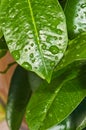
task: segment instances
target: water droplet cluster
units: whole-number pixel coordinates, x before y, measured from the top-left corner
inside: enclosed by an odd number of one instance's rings
[[[77,6],[76,11],[74,22],[74,32],[76,33],[80,33],[84,31],[86,31],[86,1],[84,0],[83,0],[79,2]]]
[[[35,70],[39,71],[39,68],[43,68],[42,67],[44,64],[45,68],[49,68],[52,70],[62,57],[63,55],[64,50],[65,52],[67,41],[67,35],[65,22],[64,18],[64,14],[62,13],[61,9],[57,3],[56,1],[52,7],[50,1],[48,3],[46,0],[44,4],[44,1],[38,2],[40,1],[31,1],[31,3],[29,4],[34,5],[29,8],[27,1],[25,1],[27,0],[15,3],[14,3],[11,1],[9,1],[9,7],[7,3],[8,10],[4,10],[7,11],[7,18],[6,20],[2,18],[3,20],[3,29],[8,45],[8,46],[13,56],[14,56],[18,63],[25,67],[27,69],[31,70]],[[40,9],[41,11],[41,12],[39,11]],[[46,6],[47,8],[44,7]],[[15,20],[15,25],[14,23]],[[39,4],[40,2],[40,6]],[[11,7],[12,5],[12,9]]]

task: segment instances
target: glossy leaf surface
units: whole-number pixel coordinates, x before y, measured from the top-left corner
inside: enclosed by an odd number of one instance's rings
[[[27,109],[26,117],[28,122],[28,126],[33,130],[44,130],[62,121],[66,116],[70,114],[86,95],[86,87],[85,89],[86,83],[85,79],[86,77],[86,62],[83,60],[86,60],[86,39],[86,33],[82,34],[75,39],[70,42],[69,45],[68,49],[63,59],[64,60],[64,64],[61,62],[58,69],[60,71],[55,72],[53,78],[54,76],[54,78],[50,84],[45,83],[42,83],[36,92],[32,97]],[[76,55],[79,54],[79,56]],[[68,56],[68,60],[67,58]],[[78,60],[77,58],[78,56]]]
[[[27,109],[26,118],[28,123],[28,127],[32,130],[43,130],[47,129],[52,126],[59,123],[71,113],[86,95],[86,85],[85,87],[86,81],[86,62],[81,62],[79,61],[75,62],[71,65],[68,66],[64,69],[57,72],[57,77],[54,78],[50,84],[46,83],[47,82],[42,83],[38,89],[31,98]]]
[[[84,128],[86,127],[85,122],[86,124],[86,121],[84,120],[86,116],[86,97],[79,105],[72,113],[72,114],[69,115],[65,120],[58,124],[49,129],[50,130],[83,130],[81,129],[86,130]],[[83,124],[84,122],[84,126]]]
[[[81,130],[85,128],[86,128],[86,97],[77,108],[72,114],[71,117],[71,125],[72,129]],[[74,127],[73,128],[73,126],[74,126]]]
[[[21,124],[26,108],[28,102],[31,95],[31,91],[30,86],[28,82],[28,77],[27,73],[28,74],[26,70],[25,70],[19,66],[16,69],[12,78],[9,92],[7,105],[7,109],[6,113],[7,117],[7,121],[10,128],[10,130],[19,130],[19,128]]]
[[[74,38],[76,35],[82,32],[86,32],[86,0],[67,0],[67,2],[65,8],[65,12],[67,24],[69,36],[70,39]]]
[[[59,0],[59,2],[61,5],[64,10],[65,5],[67,1],[68,0]]]
[[[4,38],[3,36],[0,40],[0,57],[1,59],[4,55],[5,57],[5,53],[6,54],[8,49]]]
[[[49,1],[43,0],[34,0],[36,1],[30,0],[23,0],[25,1],[17,0],[19,1],[11,0],[12,1],[3,0],[1,4],[1,8],[0,19],[2,27],[3,32],[5,36],[9,49],[12,54],[17,62],[21,65],[28,70],[30,70],[35,72],[41,77],[49,82],[50,82],[51,77],[54,66],[55,67],[62,57],[66,48],[67,44],[67,35],[65,17],[61,7],[57,0],[47,0]]]
[[[69,64],[70,64],[75,61],[80,60],[85,60],[86,58],[86,33],[83,33],[81,34],[74,39],[70,41],[66,52],[65,53],[64,57],[63,58],[57,67],[56,70],[62,69],[63,68]]]

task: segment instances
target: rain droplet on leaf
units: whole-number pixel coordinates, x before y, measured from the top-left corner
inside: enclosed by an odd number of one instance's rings
[[[26,69],[29,70],[33,69],[32,68],[32,66],[27,62],[23,62],[22,66]]]
[[[20,56],[20,54],[18,50],[16,50],[12,52],[13,57],[14,55],[15,60],[19,60]]]
[[[57,54],[59,52],[59,48],[56,46],[54,45],[50,47],[49,50],[52,54]]]

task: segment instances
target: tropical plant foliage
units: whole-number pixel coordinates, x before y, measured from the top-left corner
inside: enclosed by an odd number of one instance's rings
[[[25,113],[27,123],[30,130],[84,130],[86,126],[86,73],[86,0],[46,0],[23,0],[25,1],[17,0],[1,0],[0,3],[0,59],[7,53],[8,49],[14,58],[18,65],[13,75],[10,86],[7,105],[7,110],[6,114],[8,124],[11,130],[19,130],[22,120]]]

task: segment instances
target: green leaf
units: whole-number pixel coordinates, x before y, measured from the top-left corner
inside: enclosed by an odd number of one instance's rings
[[[0,39],[3,35],[3,34],[1,30],[1,26],[0,28]]]
[[[71,128],[70,121],[70,117],[66,118],[65,120],[58,124],[54,126],[47,130],[73,130]]]
[[[77,108],[71,115],[71,125],[72,129],[81,130],[85,128],[86,126],[86,97]]]
[[[65,12],[66,17],[67,25],[69,36],[70,39],[74,38],[76,35],[82,32],[86,32],[86,0],[67,0],[64,12]]]
[[[84,60],[83,62],[77,61],[61,70],[57,72],[57,76],[54,78],[50,84],[43,82],[38,89],[32,96],[27,108],[26,117],[27,122],[30,129],[33,130],[44,130],[49,128],[56,124],[60,123],[63,119],[67,117],[77,106],[82,100],[85,97],[86,93],[86,85],[85,87],[86,81],[86,63]]]
[[[72,113],[72,114],[68,116],[65,120],[58,124],[54,126],[50,129],[48,130],[83,130],[81,129],[85,130],[86,129],[82,129],[86,127],[85,123],[82,127],[78,127],[82,124],[82,122],[86,123],[84,119],[85,119],[86,115],[86,97],[79,105]]]
[[[34,71],[35,72],[41,77],[49,82],[50,82],[53,70],[62,57],[66,48],[68,39],[67,38],[67,34],[65,17],[61,7],[57,0],[37,0],[33,1],[27,0],[20,1],[22,0],[10,0],[12,1],[3,0],[1,4],[1,8],[0,19],[2,27],[3,32],[10,51],[14,57],[17,62],[22,66],[28,70]]]
[[[64,10],[65,5],[67,1],[68,0],[59,0],[59,2],[61,5]]]
[[[1,28],[1,24],[0,26],[0,39],[3,35]],[[1,0],[0,1],[0,7],[1,5]]]
[[[65,53],[64,57],[63,58],[59,64],[56,68],[55,71],[56,69],[56,71],[61,69],[68,65],[69,64],[70,64],[75,61],[80,60],[85,60],[86,58],[86,33],[83,33],[79,35],[74,39],[69,42],[69,45],[66,52]]]
[[[42,79],[37,75],[33,72],[30,72],[29,70],[28,75],[28,80],[31,88],[34,93],[37,89],[39,85],[40,87],[40,85],[43,81],[43,79]]]
[[[7,104],[7,109],[6,113],[7,119],[8,124],[11,130],[19,130],[19,128],[21,124],[26,108],[28,102],[31,95],[31,91],[30,86],[28,82],[28,72],[19,66],[16,69],[12,78],[9,92]]]
[[[5,57],[5,53],[6,54],[8,49],[4,38],[3,36],[0,40],[0,57],[1,59],[4,55]]]

